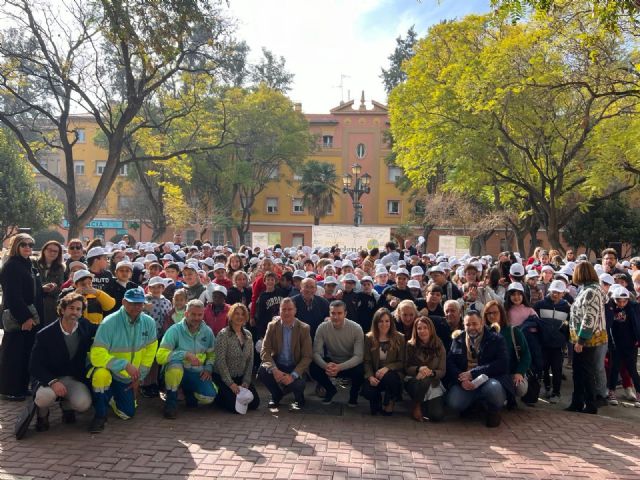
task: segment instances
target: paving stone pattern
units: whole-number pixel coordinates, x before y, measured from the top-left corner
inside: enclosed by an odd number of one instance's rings
[[[20,443],[13,438],[13,419],[23,404],[0,401],[0,479],[182,479],[186,478],[331,480],[359,478],[378,479],[543,478],[640,479],[640,423],[635,415],[639,409],[626,409],[633,417],[619,419],[607,417],[565,413],[542,405],[535,408],[524,407],[504,414],[502,426],[488,430],[480,420],[452,418],[440,424],[419,424],[409,419],[404,408],[392,417],[370,417],[363,401],[357,409],[348,409],[341,404],[320,408],[318,398],[309,396],[314,408],[306,412],[270,412],[265,406],[244,416],[229,414],[214,408],[191,410],[180,408],[178,420],[173,421],[162,419],[160,400],[141,399],[137,417],[127,423],[110,415],[104,434],[90,435],[86,430],[91,414],[80,414],[77,425],[61,425],[59,409],[52,409],[50,432],[38,433],[32,429]]]

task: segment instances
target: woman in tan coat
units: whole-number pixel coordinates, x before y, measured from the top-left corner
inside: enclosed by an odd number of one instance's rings
[[[404,387],[413,400],[412,417],[417,421],[422,422],[425,415],[432,421],[440,421],[444,416],[444,389],[441,382],[446,370],[446,352],[442,342],[436,334],[434,324],[428,317],[420,316],[414,321],[412,337],[407,343],[406,364],[406,373],[408,377]]]
[[[375,313],[372,320],[371,330],[365,337],[364,360],[365,380],[362,390],[362,395],[370,401],[371,414],[375,415],[379,412],[383,415],[388,416],[392,415],[394,407],[396,401],[401,399],[402,391],[402,381],[405,357],[405,343],[404,336],[396,331],[394,320],[390,311],[385,308],[380,308]]]

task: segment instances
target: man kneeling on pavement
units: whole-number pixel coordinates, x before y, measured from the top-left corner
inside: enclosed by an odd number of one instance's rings
[[[488,427],[498,427],[501,422],[500,412],[504,406],[507,392],[514,393],[513,383],[509,374],[509,363],[505,341],[502,336],[484,325],[478,311],[470,310],[464,315],[464,331],[458,331],[453,334],[453,341],[447,357],[447,367],[446,378],[448,390],[446,401],[450,408],[458,412],[464,412],[477,402],[481,402],[487,408],[487,416],[486,423]]]
[[[98,433],[104,430],[109,405],[118,417],[126,420],[134,416],[137,404],[136,397],[139,386],[148,374],[157,350],[157,337],[156,326],[153,318],[143,312],[143,307],[146,301],[144,290],[138,286],[137,288],[126,290],[121,308],[105,318],[99,326],[89,355],[92,367],[90,374],[94,397],[95,416],[90,426],[90,433]]]
[[[166,397],[164,411],[164,418],[175,419],[177,415],[177,393],[180,386],[183,390],[187,406],[195,407],[199,404],[206,405],[213,403],[218,390],[212,380],[212,375],[215,357],[214,351],[215,339],[213,332],[203,321],[205,308],[204,303],[196,298],[187,303],[184,320],[171,326],[164,335],[157,353],[156,358],[158,365],[164,366],[164,373],[166,392]]]
[[[37,333],[35,344],[31,353],[30,372],[36,383],[35,397],[34,402],[37,407],[36,431],[45,431],[49,429],[49,408],[61,399],[62,423],[75,423],[75,412],[84,412],[90,408],[92,402],[90,390],[85,383],[86,361],[97,327],[82,316],[86,306],[86,301],[82,294],[70,293],[62,298],[58,306],[59,319]]]
[[[268,324],[261,351],[262,364],[258,372],[258,377],[271,393],[269,408],[278,408],[282,397],[292,391],[295,401],[291,406],[291,410],[298,410],[303,408],[305,403],[304,393],[305,387],[304,375],[312,360],[313,352],[309,326],[296,318],[296,307],[294,301],[288,297],[283,299],[280,305],[280,315]]]

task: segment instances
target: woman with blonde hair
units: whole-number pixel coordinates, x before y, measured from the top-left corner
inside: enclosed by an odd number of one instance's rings
[[[253,359],[254,353],[254,345],[251,333],[244,327],[249,319],[249,311],[243,303],[235,303],[229,309],[227,326],[220,331],[216,337],[215,348],[215,363],[213,379],[219,390],[215,400],[217,404],[228,411],[236,413],[236,398],[243,388],[250,391],[253,397],[247,408],[251,410],[257,409],[260,402],[259,396],[252,382]]]
[[[404,338],[411,338],[414,323],[419,314],[415,303],[411,300],[401,300],[394,312],[394,314],[396,321],[396,329],[406,337]]]
[[[380,413],[385,416],[392,416],[395,402],[401,400],[402,392],[402,382],[405,358],[405,343],[404,336],[396,331],[395,323],[390,311],[385,308],[380,308],[375,313],[372,320],[371,330],[365,335],[364,362],[365,382],[362,389],[362,395],[369,400],[371,413],[373,415]]]
[[[29,234],[20,233],[12,239],[7,257],[0,272],[0,282],[3,293],[3,308],[2,319],[4,334],[0,351],[0,394],[5,400],[22,401],[28,393],[29,375],[29,359],[37,328],[43,315],[42,285],[39,272],[32,264],[31,260],[34,244],[33,238]]]

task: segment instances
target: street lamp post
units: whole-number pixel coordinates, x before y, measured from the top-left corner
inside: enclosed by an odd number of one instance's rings
[[[370,186],[371,176],[366,173],[361,176],[361,166],[357,163],[352,166],[351,171],[353,175],[349,174],[344,174],[342,178],[343,182],[343,193],[347,193],[351,197],[354,210],[354,226],[358,226],[362,224],[362,205],[360,202],[361,195],[370,193]]]

